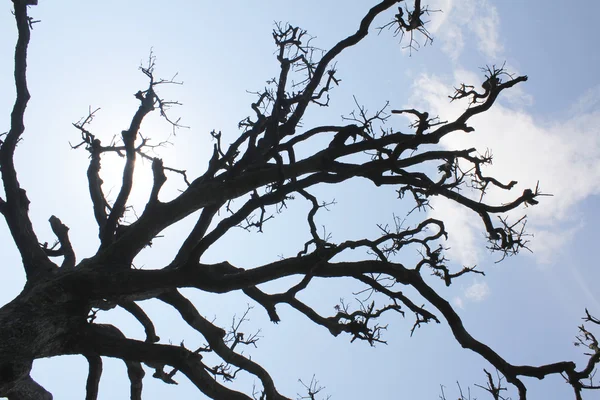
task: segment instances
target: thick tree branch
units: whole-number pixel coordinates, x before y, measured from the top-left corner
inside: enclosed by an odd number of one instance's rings
[[[169,267],[182,266],[191,259],[199,256],[197,247],[199,243],[204,237],[214,217],[217,213],[222,205],[223,204],[215,204],[217,205],[205,207],[202,211],[196,224],[182,245],[174,259],[171,263]]]
[[[176,368],[186,375],[190,381],[206,395],[216,399],[249,400],[252,398],[218,384],[206,370],[206,366],[201,361],[202,357],[182,347],[169,345],[152,344],[124,338],[115,337],[112,333],[113,329],[105,325],[91,325],[84,335],[84,341],[80,345],[84,348],[90,347],[101,355],[139,362],[143,362],[150,365],[165,363]]]
[[[158,197],[160,190],[166,181],[167,179],[164,170],[163,161],[155,157],[152,161],[153,185],[149,201],[146,207],[151,207],[158,202]]]
[[[89,364],[89,371],[86,386],[86,396],[85,400],[97,400],[98,396],[99,383],[101,378],[102,370],[102,361],[100,356],[90,354],[85,356]]]
[[[1,198],[0,199],[0,214],[5,215],[5,214],[7,211],[6,201]]]

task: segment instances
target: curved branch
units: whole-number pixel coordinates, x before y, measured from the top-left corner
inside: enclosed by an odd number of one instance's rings
[[[6,196],[6,200],[1,207],[12,236],[22,257],[27,278],[30,279],[52,272],[56,267],[48,258],[40,246],[28,214],[29,202],[25,190],[21,188],[18,180],[13,158],[16,147],[25,129],[24,122],[24,115],[30,96],[27,86],[26,72],[27,68],[27,50],[30,38],[30,19],[27,13],[27,1],[13,1],[18,32],[18,37],[15,52],[15,67],[14,76],[17,96],[11,115],[11,127],[0,146],[0,168]]]
[[[282,127],[282,131],[288,134],[293,134],[297,126],[304,114],[315,92],[327,70],[328,65],[341,53],[346,49],[355,45],[367,36],[369,28],[375,17],[402,0],[385,0],[370,9],[361,22],[358,29],[355,33],[340,41],[323,56],[314,72],[313,76],[306,86],[301,99],[298,103],[295,110],[288,120]]]
[[[119,306],[126,310],[131,314],[141,323],[145,330],[146,336],[146,341],[150,343],[157,343],[160,339],[156,334],[154,325],[152,321],[140,306],[133,301],[125,301],[123,302],[119,302]]]
[[[528,81],[528,76],[521,76],[496,86],[488,92],[484,102],[475,106],[469,108],[454,121],[440,127],[426,136],[436,138],[434,143],[438,143],[441,138],[450,132],[458,130],[464,130],[468,132],[473,131],[473,128],[467,126],[466,124],[469,119],[474,116],[482,113],[490,109],[494,103],[501,91],[510,88],[518,83]]]
[[[506,361],[491,348],[477,340],[467,332],[463,324],[461,319],[449,303],[436,293],[434,289],[427,285],[419,274],[411,274],[408,281],[422,296],[439,310],[447,321],[453,333],[456,340],[460,343],[463,348],[467,348],[479,354],[494,366],[506,377],[508,381],[517,387],[519,394],[521,400],[526,400],[526,387],[518,377],[519,375],[534,377],[541,379],[550,374],[558,374],[562,372],[568,373],[574,371],[575,365],[571,362],[560,362],[537,367],[529,366],[513,366]]]

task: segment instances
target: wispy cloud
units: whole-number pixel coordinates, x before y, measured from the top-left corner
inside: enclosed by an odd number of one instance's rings
[[[489,296],[491,292],[489,287],[486,282],[475,282],[464,290],[464,297],[469,300],[475,302],[480,302],[484,300]]]
[[[452,301],[455,306],[461,309],[465,308],[467,303],[471,302],[472,303],[482,302],[490,296],[491,292],[490,288],[486,282],[482,282],[474,281],[471,285],[463,289],[461,295],[455,296]]]
[[[478,220],[468,213],[463,212],[463,207],[449,200],[435,197],[431,200],[432,210],[430,210],[430,216],[444,221],[445,227],[450,234],[451,239],[445,253],[450,261],[466,266],[471,267],[475,266],[483,256],[481,243],[482,237],[480,233],[481,229],[481,224]]]
[[[475,15],[472,24],[468,25],[478,38],[477,45],[479,50],[486,56],[494,60],[503,51],[503,47],[500,41],[499,30],[500,21],[497,10],[494,6],[490,5],[487,1],[479,2],[479,11],[480,15]]]
[[[441,12],[432,13],[430,24],[427,28],[442,41],[442,49],[452,60],[457,60],[464,48],[465,44],[464,35],[469,34],[474,35],[477,48],[483,55],[493,60],[500,56],[503,50],[499,32],[500,20],[497,8],[487,0],[431,0],[428,7],[433,10],[441,10]]]
[[[574,115],[583,115],[597,111],[600,107],[600,85],[598,85],[588,89],[570,108],[569,114]]]

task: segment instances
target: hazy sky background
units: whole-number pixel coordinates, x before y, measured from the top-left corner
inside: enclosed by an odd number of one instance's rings
[[[472,121],[477,132],[450,136],[442,145],[449,148],[490,148],[496,158],[488,171],[504,181],[519,180],[512,197],[537,184],[554,197],[543,197],[539,206],[520,209],[514,216],[528,214],[533,254],[522,254],[495,265],[498,255],[488,255],[479,219],[437,198],[431,215],[445,219],[450,235],[448,256],[457,266],[477,264],[488,275],[460,278],[449,288],[433,283],[458,309],[469,331],[512,363],[540,364],[570,359],[581,361],[581,350],[572,345],[585,308],[600,316],[596,227],[600,222],[600,79],[597,72],[600,2],[577,1],[577,7],[556,1],[431,0],[430,8],[444,10],[431,16],[430,26],[435,42],[410,55],[390,32],[372,30],[371,36],[339,58],[337,66],[342,83],[331,93],[331,107],[310,110],[304,125],[336,124],[354,108],[352,96],[373,112],[389,101],[392,108],[417,107],[448,120],[463,110],[465,103],[449,103],[448,97],[459,82],[481,84],[481,65],[505,63],[509,72],[529,75],[529,81],[504,94],[493,109]],[[47,221],[53,213],[68,225],[78,260],[93,254],[98,244],[86,179],[87,153],[70,149],[80,138],[71,123],[86,115],[89,106],[101,108],[91,130],[107,143],[127,126],[138,105],[134,93],[148,84],[137,68],[152,48],[157,58],[157,75],[170,78],[176,71],[184,86],[162,87],[161,96],[184,103],[171,112],[191,127],[170,138],[175,145],[158,151],[168,166],[187,169],[192,177],[202,172],[213,149],[208,132],[217,128],[229,142],[237,136],[237,123],[251,113],[252,91],[258,91],[278,72],[271,32],[274,21],[290,21],[317,37],[312,44],[325,50],[354,31],[373,1],[260,1],[198,2],[42,0],[29,14],[43,21],[34,26],[29,53],[29,86],[32,97],[26,116],[27,130],[16,154],[19,177],[32,202],[30,210],[40,241],[55,241]],[[449,399],[455,397],[457,379],[463,387],[484,381],[483,368],[490,368],[480,357],[459,347],[444,324],[421,327],[411,339],[412,316],[388,318],[387,345],[350,344],[347,336],[335,338],[294,311],[280,305],[281,323],[273,326],[260,306],[251,311],[247,332],[262,328],[259,348],[245,350],[270,371],[281,393],[293,397],[314,374],[334,399],[437,399],[443,384]],[[362,181],[316,190],[322,200],[337,200],[330,212],[318,212],[318,223],[326,226],[334,242],[376,236],[376,223],[393,223],[392,215],[405,216],[413,204],[397,200],[393,188],[378,190]],[[229,261],[236,266],[250,268],[298,252],[307,239],[306,204],[296,200],[259,235],[233,230],[206,255],[205,262]],[[83,356],[36,361],[33,376],[59,399],[83,399],[88,365]],[[0,11],[0,133],[7,130],[15,91],[11,72],[16,31],[8,0]],[[185,343],[191,349],[203,343],[180,319],[174,310],[152,300],[141,304],[157,323],[157,332],[164,342]],[[3,277],[0,283],[0,304],[8,302],[23,289],[24,273],[7,228],[0,228]],[[202,295],[186,290],[204,315],[226,327],[252,300],[236,295]],[[321,281],[312,286],[300,297],[323,314],[331,315],[341,296],[349,303],[360,286],[347,282]],[[167,264],[193,223],[193,217],[170,229],[136,260],[137,267],[159,268]],[[129,384],[122,362],[106,360],[100,390],[100,399],[128,398]],[[144,399],[203,398],[181,375],[177,387],[153,379],[147,369]],[[556,377],[542,381],[528,380],[530,398],[572,398],[570,387]],[[143,330],[129,314],[116,310],[100,317],[117,325],[130,337],[143,338]],[[133,205],[143,206],[151,182],[149,164],[139,163]],[[158,142],[169,137],[170,127],[154,115],[142,127],[142,133]],[[105,190],[116,196],[120,160],[105,160]],[[176,175],[169,176],[166,193],[173,195],[184,185]],[[407,119],[394,115],[387,125],[409,131]],[[249,393],[254,380],[241,378],[235,386]],[[374,26],[384,25],[394,15],[394,9],[377,20]],[[505,201],[505,193],[492,193],[490,200]],[[406,252],[407,265],[418,255]],[[293,280],[269,286],[282,289]],[[486,398],[476,387],[475,397]]]

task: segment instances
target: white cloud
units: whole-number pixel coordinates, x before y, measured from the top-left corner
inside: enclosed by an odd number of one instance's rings
[[[429,4],[429,10],[441,10],[441,12],[432,13],[430,23],[426,28],[442,41],[442,49],[455,61],[461,54],[464,47],[464,31],[474,35],[477,41],[477,49],[488,58],[495,59],[500,56],[503,49],[499,33],[500,19],[496,7],[487,0],[431,0]]]
[[[427,26],[427,28],[431,33],[436,34],[440,29],[443,25],[448,23],[448,16],[452,15],[452,11],[454,3],[454,0],[432,0],[427,3],[428,9],[432,10],[430,15],[431,19]]]
[[[523,208],[512,213],[514,219],[527,214],[529,231],[535,235],[531,243],[532,251],[539,252],[538,261],[547,262],[565,245],[582,224],[581,219],[574,211],[580,202],[590,196],[600,194],[600,110],[590,111],[585,102],[579,101],[574,108],[579,111],[566,121],[557,122],[547,118],[540,122],[522,110],[515,110],[498,103],[484,114],[474,117],[469,123],[477,130],[471,133],[457,132],[444,138],[440,144],[447,149],[466,149],[475,146],[481,153],[490,148],[494,156],[494,164],[483,172],[505,182],[518,179],[518,185],[509,192],[501,190],[490,190],[486,198],[486,203],[501,204],[515,198],[526,188],[534,189],[539,179],[541,190],[554,196],[541,198],[539,206]],[[480,255],[482,225],[477,215],[461,207],[446,205],[435,199],[433,216],[443,217],[448,227],[450,255],[453,261],[467,265],[477,264]],[[448,96],[460,82],[470,83],[481,82],[479,74],[457,69],[453,82],[447,82],[434,76],[422,76],[416,83],[412,103],[445,120],[452,120],[462,113],[467,105],[463,102],[448,102]],[[587,93],[586,98],[596,98],[598,90]]]
[[[517,85],[509,90],[504,92],[501,101],[505,101],[513,107],[518,108],[523,108],[527,106],[533,106],[534,102],[533,96],[526,93],[522,86]],[[506,70],[515,72],[515,70],[507,66]],[[518,73],[514,73],[514,76],[518,76]]]
[[[482,282],[474,281],[471,285],[464,289],[462,295],[456,296],[452,299],[453,305],[461,309],[465,309],[467,303],[469,302],[474,303],[481,302],[488,298],[491,293],[490,289],[486,282]]]
[[[494,59],[502,52],[503,48],[499,38],[499,27],[500,21],[497,10],[494,6],[489,5],[485,0],[482,7],[484,12],[482,14],[475,17],[471,24],[468,25],[476,35],[478,39],[477,47],[487,57]]]
[[[443,51],[455,62],[461,54],[464,47],[464,40],[462,30],[458,25],[453,23],[449,23],[444,29],[444,33],[442,47]]]
[[[445,252],[449,260],[465,266],[471,267],[477,264],[482,255],[481,252],[482,247],[479,242],[482,238],[478,231],[482,225],[477,220],[467,213],[463,212],[463,207],[455,203],[444,198],[436,198],[431,199],[431,204],[433,209],[429,211],[429,215],[434,218],[444,221],[446,231],[449,232],[449,248]]]
[[[489,287],[486,282],[475,282],[464,290],[464,298],[474,302],[480,302],[484,300],[489,296],[491,292]]]
[[[581,220],[579,222],[571,226],[562,227],[558,229],[535,227],[532,232],[533,236],[529,247],[533,250],[538,262],[544,264],[551,264],[555,258],[555,257],[566,244],[571,242],[577,232],[583,228],[584,224]]]

